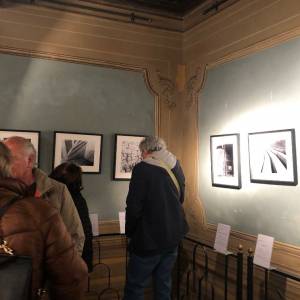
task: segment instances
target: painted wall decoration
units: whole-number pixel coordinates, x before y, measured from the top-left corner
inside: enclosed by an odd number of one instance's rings
[[[238,189],[241,188],[240,162],[239,147],[239,134],[226,134],[224,135],[214,135],[210,137],[211,163],[211,169],[212,185],[219,187],[234,188]]]
[[[140,143],[145,136],[130,135],[126,135],[116,134],[115,137],[115,156],[114,167],[113,180],[130,180],[133,167],[142,160],[141,153],[139,147]]]
[[[38,166],[39,162],[39,157],[40,137],[40,131],[35,131],[17,130],[0,130],[0,141],[2,141],[8,138],[13,136],[17,136],[22,137],[29,140],[32,144],[34,147],[36,151],[36,163]]]
[[[249,152],[250,178],[251,182],[258,183],[280,184],[287,185],[297,185],[297,172],[296,159],[295,136],[295,129],[288,129],[286,130],[282,130],[261,132],[249,133],[248,137],[249,141]]]
[[[55,167],[65,162],[70,162],[75,163],[81,167],[84,173],[101,173],[101,166],[102,142],[103,138],[101,134],[80,133],[62,132],[55,132],[54,151],[54,159],[53,166]]]

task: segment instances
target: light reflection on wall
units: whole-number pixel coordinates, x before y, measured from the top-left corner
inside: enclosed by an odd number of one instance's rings
[[[232,225],[232,229],[255,235],[261,233],[274,236],[276,240],[300,246],[300,211],[299,200],[300,186],[291,186],[251,183],[249,168],[248,133],[288,129],[295,129],[297,157],[300,158],[300,146],[298,142],[300,130],[300,87],[298,78],[300,78],[300,63],[299,59],[300,39],[296,39],[291,41],[244,58],[232,61],[208,70],[207,77],[204,87],[199,96],[199,113],[198,117],[199,139],[199,197],[204,204],[207,222],[215,224],[219,222]],[[227,188],[213,187],[211,182],[210,147],[209,141],[211,135],[231,134],[240,133],[241,170],[242,188],[238,190]]]
[[[300,101],[294,100],[296,101],[285,101],[278,103],[270,103],[241,114],[232,119],[227,123],[224,126],[220,131],[225,133],[240,132],[240,138],[241,159],[242,167],[241,169],[243,181],[243,187],[255,189],[259,187],[256,185],[250,184],[249,168],[248,137],[248,133],[288,129],[294,129],[298,128],[300,129],[298,120],[300,117]]]

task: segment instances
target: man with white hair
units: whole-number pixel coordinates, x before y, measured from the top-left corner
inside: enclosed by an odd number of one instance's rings
[[[0,299],[29,299],[33,300],[44,299],[63,300],[83,300],[88,276],[87,268],[84,262],[80,257],[62,220],[58,211],[45,201],[38,200],[29,192],[26,184],[12,175],[12,155],[8,148],[0,141],[0,252],[2,256],[0,262],[1,275],[0,280]],[[15,256],[31,257],[31,269],[28,273]],[[10,261],[14,266],[14,272],[6,271]],[[45,295],[45,280],[47,280],[47,288],[49,295]],[[25,279],[31,274],[31,278],[25,285]]]
[[[52,207],[56,208],[59,211],[67,229],[71,236],[75,244],[77,251],[81,254],[83,249],[84,241],[84,234],[81,222],[77,211],[71,196],[66,186],[50,178],[41,170],[35,167],[36,161],[36,150],[30,141],[22,137],[15,136],[9,138],[4,141],[4,144],[8,147],[12,154],[12,162],[11,169],[13,177],[20,180],[33,190],[35,197],[48,201]]]
[[[171,274],[177,255],[177,251],[178,245],[189,229],[186,222],[182,204],[184,200],[185,180],[183,172],[178,161],[175,156],[166,149],[166,144],[161,138],[149,136],[141,141],[140,148],[142,154],[143,160],[135,166],[133,170],[126,202],[126,235],[130,240],[129,244],[130,258],[128,269],[127,280],[124,292],[124,300],[143,300],[144,288],[152,275],[154,290],[154,299],[159,300],[170,300],[171,288]]]

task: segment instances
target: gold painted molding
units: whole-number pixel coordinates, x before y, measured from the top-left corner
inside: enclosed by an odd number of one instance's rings
[[[263,50],[270,48],[288,41],[292,39],[300,36],[300,27],[296,27],[291,30],[288,31],[263,40],[257,42],[245,48],[231,53],[220,58],[215,61],[208,64],[208,69],[212,68],[214,67],[231,61],[237,59],[250,55],[254,54]]]
[[[197,104],[199,94],[205,83],[206,78],[207,68],[206,66],[203,68],[199,66],[196,70],[194,75],[191,76],[188,81],[186,87],[187,91],[186,105],[188,109],[192,106]]]
[[[158,79],[160,91],[160,94],[162,99],[170,109],[174,108],[176,106],[175,97],[175,84],[171,79],[162,76],[159,70],[156,71],[156,72]]]

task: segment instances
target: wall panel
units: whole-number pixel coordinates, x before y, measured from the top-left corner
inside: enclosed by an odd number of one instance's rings
[[[210,171],[204,167],[211,163],[198,155],[199,147],[204,147],[207,142],[208,129],[205,123],[202,131],[198,134],[198,114],[204,118],[208,117],[203,111],[205,104],[200,97],[199,104],[197,99],[208,82],[208,70],[216,66],[220,66],[224,63],[233,61],[245,56],[282,43],[300,35],[300,21],[299,17],[300,7],[297,1],[246,1],[240,1],[191,30],[184,33],[183,52],[183,57],[187,70],[187,77],[185,95],[183,99],[187,108],[183,117],[184,130],[186,133],[183,137],[184,144],[191,146],[183,155],[183,163],[189,183],[188,188],[187,206],[188,210],[187,214],[190,221],[191,229],[190,234],[202,241],[212,244],[214,239],[216,227],[208,222],[204,203],[208,200],[202,185],[210,180]],[[279,267],[296,273],[300,271],[299,266],[300,254],[299,247],[276,242],[272,259],[272,263]],[[233,232],[229,245],[230,249],[236,249],[239,244],[243,244],[245,252],[250,246],[253,250],[255,246],[255,236],[247,234],[242,229]],[[277,285],[288,299],[299,299],[299,287],[293,282],[287,281]],[[262,283],[262,278],[257,275],[256,279],[256,297],[264,297],[259,287]],[[225,78],[220,77],[217,82],[212,82],[212,88],[217,92],[220,85],[224,83]],[[218,109],[218,113],[226,112],[225,102],[221,102]],[[294,222],[290,230],[285,230],[283,234],[288,235],[298,223]],[[254,88],[250,91],[244,91],[246,97],[252,94]],[[255,217],[252,218],[253,225],[260,221]],[[214,107],[207,98],[207,107]],[[281,202],[283,197],[279,197],[276,201]],[[238,224],[244,224],[242,219]],[[240,105],[236,104],[235,109]],[[282,187],[281,192],[286,188]],[[220,194],[225,193],[221,190]],[[260,187],[256,188],[261,191]],[[276,197],[277,193],[272,196]],[[203,118],[200,122],[204,122]]]

